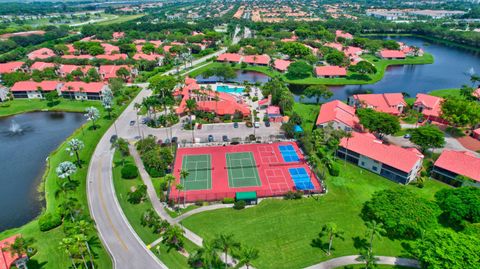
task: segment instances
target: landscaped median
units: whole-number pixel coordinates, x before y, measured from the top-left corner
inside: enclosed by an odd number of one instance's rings
[[[67,192],[61,191],[60,187],[66,179],[62,180],[58,177],[56,170],[60,163],[67,161],[75,162],[76,158],[67,151],[67,143],[74,138],[81,140],[85,146],[79,152],[79,156],[82,162],[82,166],[77,168],[75,173],[70,178],[79,184],[74,191],[68,192],[68,198],[76,199],[75,204],[80,205],[78,209],[81,215],[89,216],[89,212],[86,194],[86,180],[89,163],[92,155],[98,142],[116,118],[115,116],[110,118],[102,106],[101,101],[74,101],[59,99],[60,103],[52,107],[48,106],[47,101],[39,100],[17,100],[6,102],[7,106],[0,107],[0,116],[4,116],[34,111],[40,111],[48,109],[50,111],[64,111],[84,113],[87,107],[96,107],[100,112],[100,117],[95,121],[96,129],[91,128],[92,122],[90,121],[76,131],[53,152],[49,156],[42,183],[39,187],[39,191],[43,194],[46,202],[46,207],[41,216],[48,214],[58,214],[59,205],[66,203]],[[29,260],[28,268],[57,268],[62,269],[71,267],[72,262],[67,254],[60,247],[60,242],[67,236],[64,232],[68,229],[65,224],[47,231],[40,231],[38,218],[23,226],[0,233],[0,239],[19,233],[24,237],[36,240],[33,246],[38,252]],[[94,230],[88,234],[92,239],[90,246],[95,257],[96,268],[112,268],[110,257],[100,242]],[[111,114],[119,116],[129,103],[125,102],[120,106],[114,105]],[[133,97],[139,91],[135,89],[129,94]],[[77,260],[80,264],[82,260]]]
[[[370,80],[362,80],[349,77],[355,73],[348,71],[346,78],[318,78],[313,76],[303,79],[290,80],[284,74],[277,71],[270,67],[264,66],[256,66],[248,65],[242,69],[240,64],[233,65],[233,68],[237,70],[254,71],[262,73],[270,77],[280,77],[289,84],[310,85],[314,84],[335,85],[369,84],[376,83],[382,79],[388,66],[401,65],[431,64],[435,61],[433,55],[426,53],[422,56],[412,57],[410,56],[405,59],[395,59],[393,60],[381,59],[373,55],[363,55],[362,58],[372,63],[378,71],[374,74],[367,75]],[[211,68],[220,66],[224,63],[215,62],[195,70],[190,73],[190,77],[195,77],[202,74],[202,73]]]

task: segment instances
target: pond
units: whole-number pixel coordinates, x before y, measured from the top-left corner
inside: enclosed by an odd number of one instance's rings
[[[333,99],[344,100],[353,93],[370,91],[373,93],[381,93],[404,92],[413,98],[418,93],[426,93],[432,90],[450,88],[458,88],[463,84],[471,85],[469,73],[473,71],[480,75],[480,52],[473,52],[465,49],[424,40],[423,38],[403,36],[384,37],[370,37],[372,38],[385,39],[393,39],[411,45],[419,46],[434,56],[434,63],[425,65],[415,65],[393,66],[388,67],[382,80],[374,84],[362,85],[330,86],[334,94]],[[298,89],[293,89],[294,92],[298,92]]]
[[[271,79],[266,75],[260,72],[252,71],[236,70],[236,78],[227,81],[225,82],[242,83],[246,81],[252,84],[259,83],[259,84],[263,84],[269,81]],[[215,76],[209,77],[210,78],[205,78],[201,75],[200,75],[195,78],[196,79],[198,83],[208,83],[223,82],[222,79]]]
[[[86,121],[82,113],[40,112],[35,112],[0,118],[0,167],[1,171],[0,176],[0,204],[2,208],[0,212],[0,231],[23,225],[36,217],[40,212],[44,204],[39,198],[38,187],[40,183],[46,166],[46,157]]]

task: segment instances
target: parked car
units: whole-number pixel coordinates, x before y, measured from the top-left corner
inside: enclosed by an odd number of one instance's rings
[[[170,144],[170,142],[171,142],[169,138],[168,138],[164,140],[164,144]]]
[[[270,127],[270,125],[271,125],[269,121],[265,121],[265,125],[266,127]]]
[[[158,139],[157,142],[158,145],[160,145],[164,142],[163,141],[162,139]]]
[[[229,140],[227,135],[223,135],[222,138],[223,142],[228,142]]]
[[[202,129],[202,124],[198,124],[197,127],[197,129],[200,129],[198,130]]]
[[[259,128],[260,126],[259,122],[255,122],[254,125],[255,128]]]
[[[405,139],[410,139],[411,138],[411,134],[408,133],[403,136]]]
[[[214,140],[214,139],[213,135],[209,134],[211,135],[208,135],[208,142],[213,142]]]
[[[110,143],[112,143],[116,142],[116,141],[118,138],[118,136],[116,135],[112,135],[110,138]]]
[[[178,137],[172,137],[171,142],[173,143],[177,143],[178,141]]]
[[[130,121],[129,125],[130,123],[130,127],[131,126],[135,125],[135,121],[133,120],[131,121]]]
[[[234,122],[233,126],[234,128],[238,128],[239,126],[238,122]]]

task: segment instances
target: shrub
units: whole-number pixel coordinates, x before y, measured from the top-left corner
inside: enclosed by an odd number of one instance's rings
[[[254,102],[258,101],[258,97],[256,96],[255,95],[252,99],[253,103]]]
[[[235,202],[234,198],[226,197],[224,199],[223,197],[222,203],[225,204],[231,204]]]
[[[287,191],[289,192],[285,193],[284,198],[286,200],[292,200],[301,199],[303,197],[303,193],[300,191]]]
[[[62,220],[60,215],[56,213],[46,213],[40,217],[38,222],[40,231],[48,231],[52,229],[61,225],[62,224]]]
[[[147,189],[146,185],[145,185],[142,184],[137,186],[136,190],[129,192],[128,191],[127,198],[128,196],[127,200],[131,203],[134,204],[138,204],[142,202],[145,198],[146,197]]]
[[[335,163],[332,163],[331,166],[328,167],[329,174],[332,176],[339,176],[340,170],[339,165]]]
[[[204,205],[204,201],[200,200],[199,201],[195,201],[195,205],[198,206],[203,206]]]
[[[233,208],[237,210],[240,210],[245,208],[246,204],[247,203],[243,200],[238,201],[234,202],[234,204]]]
[[[133,179],[137,177],[138,175],[138,169],[135,165],[131,164],[126,164],[121,170],[121,174],[122,178],[127,179]]]

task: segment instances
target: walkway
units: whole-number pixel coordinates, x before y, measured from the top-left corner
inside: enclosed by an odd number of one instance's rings
[[[345,256],[336,258],[305,268],[306,269],[331,269],[339,267],[344,266],[355,264],[364,264],[356,260],[360,256],[356,255],[352,255],[350,256]],[[394,257],[382,256],[375,256],[379,259],[376,264],[395,265],[416,268],[420,268],[418,261],[411,259]]]

